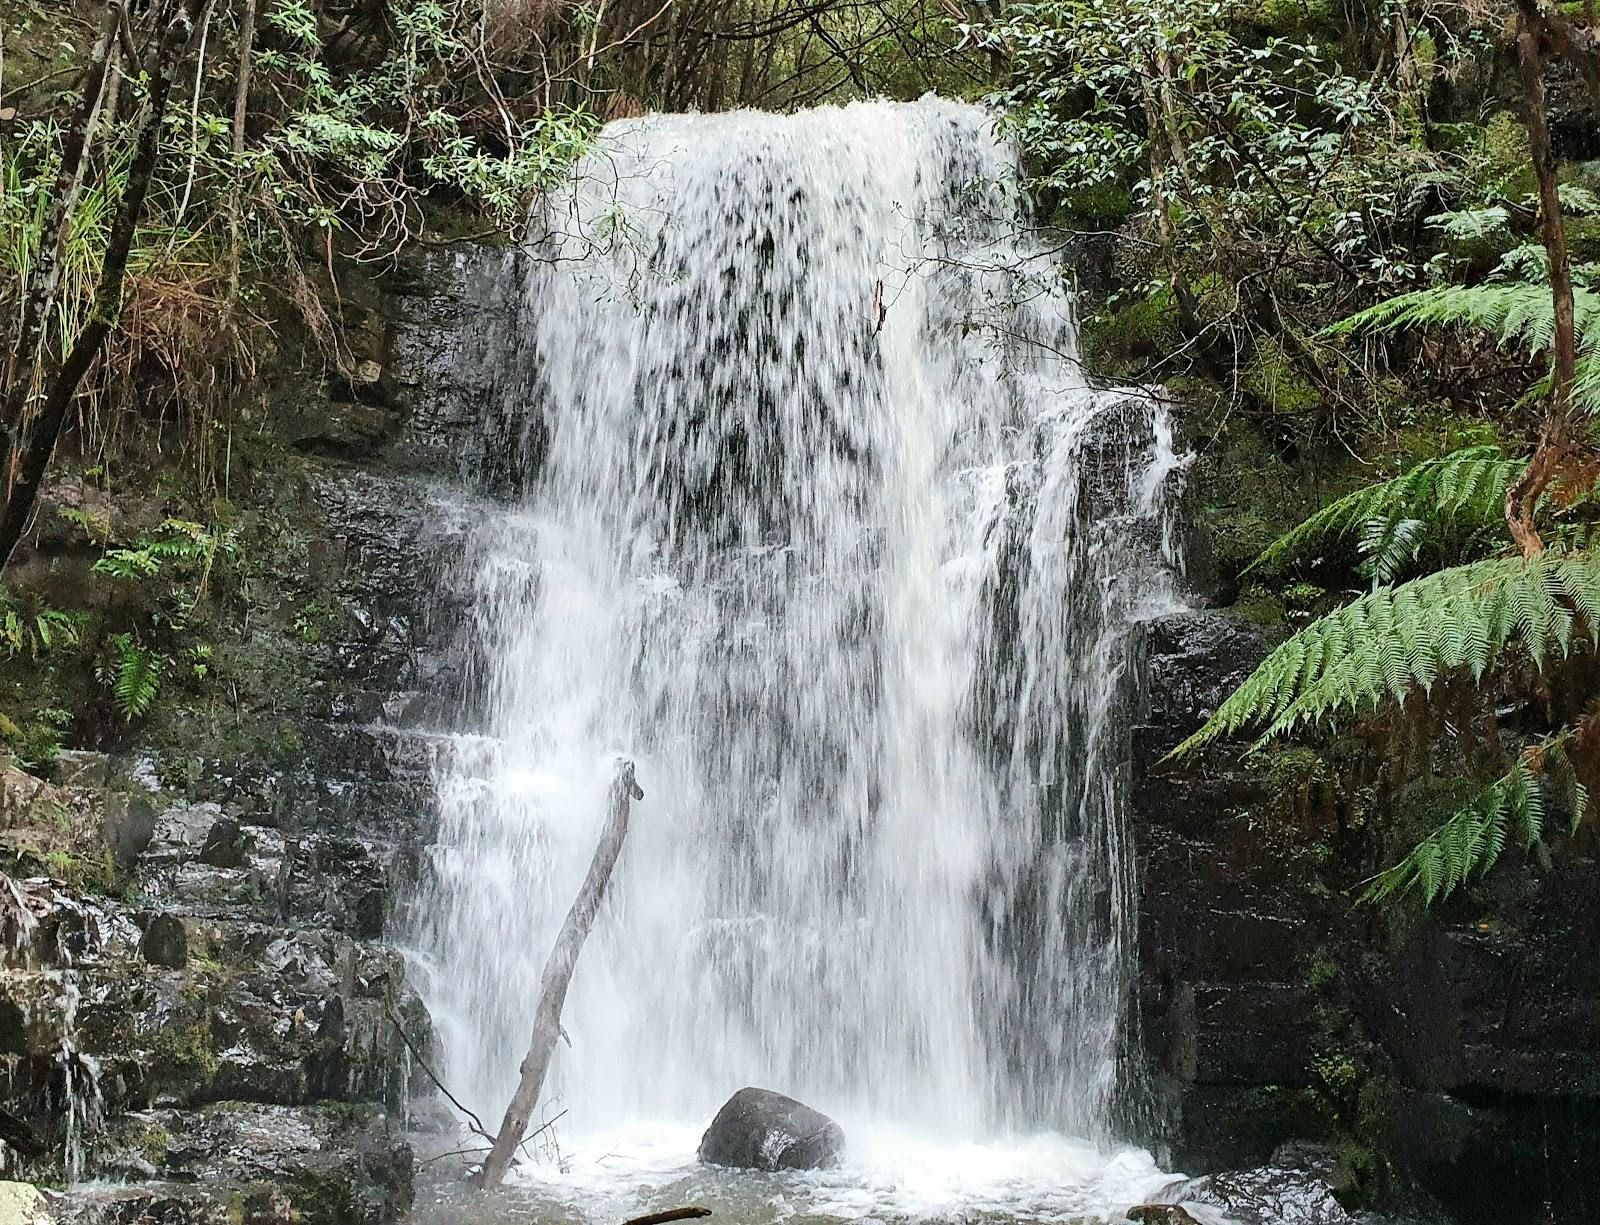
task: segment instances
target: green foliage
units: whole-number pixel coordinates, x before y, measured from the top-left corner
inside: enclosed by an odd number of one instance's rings
[[[296,614],[293,623],[293,631],[305,644],[315,644],[331,638],[348,620],[348,613],[336,600],[324,597],[309,600]]]
[[[1102,369],[1132,361],[1146,361],[1170,351],[1182,341],[1170,292],[1163,286],[1154,288],[1146,295],[1121,304],[1110,313],[1095,316],[1086,323],[1084,341],[1094,363]]]
[[[1515,840],[1526,852],[1539,844],[1546,815],[1547,791],[1554,792],[1570,814],[1574,832],[1590,809],[1590,798],[1565,749],[1573,734],[1569,732],[1525,750],[1509,772],[1475,794],[1399,862],[1375,878],[1364,895],[1367,901],[1415,892],[1427,905],[1447,897],[1473,878],[1487,872],[1497,862],[1509,840]]]
[[[125,719],[130,722],[147,714],[159,693],[168,661],[162,653],[139,644],[130,633],[118,633],[108,639],[105,652],[96,664],[96,677],[108,688],[119,711]]]
[[[530,37],[517,49],[489,48],[485,28],[505,16],[506,6],[475,0],[402,0],[330,13],[306,0],[263,2],[253,33],[250,88],[241,100],[242,6],[214,6],[182,65],[124,284],[126,305],[77,406],[87,453],[108,463],[144,432],[144,420],[128,410],[150,402],[185,431],[183,451],[203,486],[216,478],[223,431],[278,317],[299,318],[329,361],[345,366],[353,359],[326,284],[342,258],[390,260],[423,236],[433,211],[461,216],[473,229],[519,230],[539,194],[564,178],[598,126],[586,109],[547,103],[552,94],[586,98],[592,94],[552,89]],[[17,89],[17,51],[9,40],[0,62],[6,99],[21,100],[0,141],[0,316],[13,330],[40,259],[66,146],[65,114],[88,47],[63,39],[58,83],[46,93]],[[125,68],[90,130],[80,192],[67,220],[44,354],[66,352],[85,324],[110,232],[127,180],[144,86]],[[136,43],[155,35],[156,8],[130,7],[127,37]],[[23,363],[15,377],[39,385],[49,363]],[[235,129],[234,107],[242,101],[244,123]]]
[[[286,104],[258,117],[259,134],[238,157],[231,151],[227,96],[215,98],[190,126],[188,155],[204,183],[220,196],[242,187],[245,195],[261,200],[274,229],[257,231],[272,246],[289,237],[282,227],[343,232],[374,254],[389,253],[413,236],[417,207],[427,193],[444,190],[501,227],[518,226],[534,196],[563,178],[592,135],[596,121],[583,110],[508,108],[483,96],[491,69],[480,36],[487,9],[471,0],[400,0],[386,6],[381,55],[362,55],[340,69],[328,65],[317,9],[305,0],[282,0],[264,8],[255,68]]]
[[[54,608],[33,597],[19,595],[0,585],[0,649],[8,658],[21,655],[36,659],[62,649],[79,644],[84,618],[80,615]]]
[[[1302,418],[1315,411],[1321,398],[1317,388],[1295,369],[1278,343],[1265,341],[1259,345],[1252,359],[1242,372],[1242,382],[1261,404],[1279,416],[1291,419]]]
[[[64,748],[63,739],[73,720],[72,712],[53,706],[44,706],[16,720],[0,712],[0,739],[19,767],[32,771],[46,770]]]
[[[219,559],[232,558],[238,551],[238,533],[233,527],[209,527],[194,521],[168,518],[148,537],[127,548],[110,548],[94,563],[93,572],[119,581],[136,582],[159,577],[174,579],[167,610],[162,617],[175,630],[184,631],[197,605],[204,599]]]
[[[62,849],[52,850],[44,855],[44,864],[50,876],[74,888],[110,895],[116,891],[116,870],[114,861],[108,848],[103,844],[88,853],[79,853]]]
[[[1069,201],[1096,187],[1128,192],[1135,206],[1166,210],[1178,244],[1193,243],[1207,272],[1221,264],[1258,276],[1263,253],[1282,267],[1290,249],[1299,271],[1307,254],[1320,264],[1331,257],[1365,269],[1376,283],[1410,275],[1383,233],[1408,206],[1402,184],[1420,159],[1401,156],[1378,135],[1392,130],[1394,100],[1381,77],[1351,72],[1302,28],[1279,34],[1260,28],[1254,5],[1237,0],[1170,0],[1133,6],[1113,0],[1043,0],[1005,5],[998,19],[962,27],[979,45],[1007,48],[1012,58],[1011,85],[1000,98],[1006,125],[1035,169],[1034,189]]]
[[[1384,700],[1403,700],[1418,689],[1428,691],[1444,672],[1462,670],[1477,680],[1510,649],[1539,669],[1586,637],[1592,645],[1600,635],[1600,555],[1549,549],[1530,561],[1504,556],[1443,570],[1394,587],[1382,587],[1308,625],[1275,650],[1201,728],[1172,753],[1177,757],[1252,725],[1266,725],[1257,743],[1311,726],[1331,726],[1341,719],[1373,713]]]
[[[1463,327],[1487,333],[1501,345],[1534,353],[1545,353],[1552,347],[1555,327],[1551,289],[1541,264],[1537,270],[1543,280],[1503,279],[1472,285],[1445,284],[1392,297],[1347,318],[1329,330],[1333,335],[1373,335],[1416,329]],[[1577,369],[1573,389],[1574,403],[1591,414],[1600,414],[1600,295],[1583,280],[1600,272],[1592,266],[1574,270],[1574,322],[1578,340]]]
[[[1488,532],[1503,528],[1505,488],[1526,468],[1526,459],[1509,457],[1497,446],[1475,446],[1420,463],[1393,479],[1363,486],[1330,503],[1265,549],[1245,571],[1271,570],[1327,544],[1354,539],[1366,559],[1365,570],[1380,582],[1391,582],[1404,564],[1414,559],[1427,539],[1453,538],[1458,557],[1485,543]]]
[[[185,1014],[168,1018],[149,1038],[149,1062],[151,1074],[166,1088],[186,1097],[214,1078],[220,1065],[216,1041],[208,1018],[213,1006],[202,982],[185,983],[182,993]]]
[[[157,575],[161,568],[160,559],[146,548],[129,549],[117,548],[108,550],[92,567],[95,573],[125,581],[134,581]]]

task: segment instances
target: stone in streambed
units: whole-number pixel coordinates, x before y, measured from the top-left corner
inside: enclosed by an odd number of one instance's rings
[[[51,1225],[53,1218],[43,1194],[35,1187],[27,1183],[0,1180],[0,1221],[8,1225]]]
[[[769,1171],[825,1168],[836,1164],[845,1144],[842,1129],[830,1118],[790,1097],[769,1090],[747,1087],[736,1092],[718,1112],[703,1137],[697,1154],[701,1163]]]
[[[1171,1204],[1152,1204],[1139,1205],[1130,1208],[1126,1214],[1126,1220],[1141,1222],[1145,1225],[1200,1225],[1197,1219],[1180,1206]]]

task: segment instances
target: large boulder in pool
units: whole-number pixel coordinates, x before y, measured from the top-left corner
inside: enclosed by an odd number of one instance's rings
[[[792,1098],[766,1089],[748,1087],[740,1089],[721,1107],[701,1140],[697,1155],[701,1162],[714,1165],[771,1171],[825,1168],[836,1164],[845,1144],[842,1129],[830,1118]]]

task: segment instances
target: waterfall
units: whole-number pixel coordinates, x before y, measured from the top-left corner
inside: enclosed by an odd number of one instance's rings
[[[414,945],[442,1045],[443,1079],[486,1120],[497,1120],[515,1083],[545,956],[591,856],[616,756],[633,758],[644,790],[612,892],[578,967],[550,1089],[569,1136],[638,1119],[703,1125],[727,1094],[747,1083],[791,1093],[840,1118],[966,1139],[1044,1131],[1110,1140],[1127,1097],[1132,879],[1123,800],[1131,634],[1138,619],[1174,604],[1173,473],[1181,467],[1163,408],[1149,397],[1094,389],[1079,368],[1072,296],[1059,251],[1027,225],[1014,156],[977,108],[931,99],[776,114],[657,116],[609,124],[569,193],[548,202],[531,243],[505,260],[501,322],[479,342],[486,378],[482,479],[502,495],[480,519],[455,579],[469,589],[477,667],[469,725],[439,769],[440,819]]]

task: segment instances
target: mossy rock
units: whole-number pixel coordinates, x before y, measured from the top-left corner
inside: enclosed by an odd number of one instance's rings
[[[1243,372],[1243,386],[1259,404],[1279,417],[1298,422],[1316,414],[1322,405],[1322,393],[1298,371],[1280,346],[1264,342],[1257,349],[1252,359]]]
[[[1087,363],[1095,372],[1110,374],[1145,367],[1173,352],[1181,342],[1177,312],[1169,290],[1160,288],[1137,300],[1123,305],[1106,314],[1095,315],[1085,320],[1082,332],[1082,342]]]

